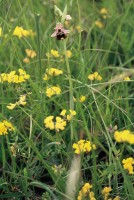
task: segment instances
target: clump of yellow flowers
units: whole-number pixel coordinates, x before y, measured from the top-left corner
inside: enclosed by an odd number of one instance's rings
[[[46,54],[47,58],[53,57],[54,58],[59,58],[63,59],[63,55],[65,54],[60,55],[58,51],[53,49],[51,49],[49,53],[48,51]],[[66,56],[69,58],[73,57],[72,56],[72,52],[69,50],[66,51]]]
[[[96,198],[94,196],[94,192],[91,191],[92,185],[89,183],[85,183],[81,190],[80,190],[78,195],[77,200],[82,200],[86,198],[84,197],[89,197],[90,199],[91,200],[96,200]]]
[[[56,68],[52,68],[48,69],[47,67],[46,72],[43,78],[45,81],[49,79],[50,77],[54,76],[58,76],[64,73],[63,72],[63,71]]]
[[[0,122],[0,135],[7,135],[8,134],[8,130],[9,131],[15,130],[14,129],[11,123],[5,120],[1,121],[3,122]]]
[[[13,104],[14,103],[11,103],[8,105],[7,106],[8,109],[13,110],[16,106],[23,105],[23,107],[26,103],[26,95],[20,95],[20,98],[18,102],[17,100],[17,102]]]
[[[104,25],[99,19],[95,21],[95,25],[101,29],[104,28]]]
[[[60,114],[60,115],[64,117],[64,119],[65,119],[69,121],[73,118],[73,116],[77,115],[76,114],[76,111],[75,110],[71,110],[71,108],[67,114],[67,110],[63,109]]]
[[[81,95],[79,99],[74,98],[76,97],[72,98],[74,99],[74,102],[81,102],[82,103],[86,101],[86,96],[82,95]]]
[[[16,27],[13,33],[13,36],[17,36],[19,38],[31,36],[34,36],[36,34],[31,30],[27,30],[23,29],[23,27],[16,26]]]
[[[134,174],[134,170],[133,172],[134,168],[133,166],[134,164],[134,158],[130,157],[126,159],[121,160],[123,161],[122,162],[124,169],[128,170],[129,175],[130,174]]]
[[[80,154],[82,152],[87,152],[85,153],[92,151],[90,150],[95,150],[96,149],[96,145],[95,144],[91,144],[91,142],[87,140],[79,140],[78,143],[74,143],[73,145],[73,149],[75,149],[75,153],[78,154]]]
[[[30,75],[29,74],[25,74],[27,73],[22,69],[18,69],[19,75],[16,74],[16,71],[12,71],[9,73],[4,73],[0,74],[0,82],[1,82],[4,83],[2,82],[15,83],[19,83],[26,82],[26,80],[30,78]]]
[[[103,19],[109,18],[108,17],[108,10],[106,8],[102,8],[100,11],[100,13]]]
[[[129,76],[126,76],[126,78],[125,76],[123,80],[126,81],[130,81],[131,80]]]
[[[95,73],[89,74],[88,79],[92,81],[94,80],[98,80],[101,81],[102,79],[102,78],[98,72],[93,72]]]
[[[55,122],[54,120],[54,116],[50,116],[44,119],[44,121],[45,127],[51,129],[49,130],[54,130],[55,129],[58,133],[60,130],[64,130],[66,126],[66,121],[64,120],[60,117],[56,117]]]
[[[67,124],[67,120],[70,121],[76,113],[74,110],[69,110],[69,114],[67,116],[66,113],[67,112],[64,108],[63,112],[62,110],[59,117],[58,115],[56,118],[53,116],[49,116],[44,119],[44,121],[45,127],[51,130],[56,130],[58,133],[60,130],[64,130]]]
[[[50,86],[52,87],[47,87],[46,92],[46,96],[50,98],[51,97],[54,95],[59,95],[61,92],[61,90],[59,86]]]
[[[110,193],[112,190],[112,188],[110,187],[104,187],[102,191],[102,193],[104,200],[120,200],[120,198],[121,197],[117,196],[116,197],[112,199],[113,198],[109,198],[110,194]]]
[[[114,135],[114,139],[118,142],[120,143],[123,142],[128,142],[130,144],[134,144],[134,135],[131,131],[127,130],[122,130],[124,131],[115,131]]]
[[[102,194],[104,198],[104,200],[107,200],[109,196],[111,191],[112,191],[112,188],[110,187],[104,187],[102,191]]]
[[[27,56],[23,59],[24,64],[25,63],[29,63],[30,61],[30,59],[32,59],[37,56],[36,52],[34,50],[30,49],[26,49],[25,51]]]

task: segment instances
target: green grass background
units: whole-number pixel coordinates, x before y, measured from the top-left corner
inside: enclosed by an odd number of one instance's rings
[[[132,200],[134,193],[133,185],[134,181],[134,176],[127,173],[123,168],[121,162],[123,158],[133,156],[134,152],[133,146],[128,144],[116,144],[112,134],[107,131],[107,127],[117,125],[119,130],[127,129],[133,131],[134,123],[134,82],[133,84],[134,73],[133,69],[134,63],[134,0],[101,0],[103,1],[87,0],[82,1],[78,0],[63,1],[61,0],[54,1],[50,0],[46,1],[42,0],[0,0],[0,6],[1,10],[0,15],[0,25],[2,28],[4,36],[0,38],[0,73],[8,72],[22,68],[32,77],[26,83],[18,84],[0,83],[0,106],[1,110],[0,117],[1,121],[4,119],[11,121],[16,128],[14,133],[9,133],[8,136],[0,136],[0,199],[65,199],[65,194],[67,173],[74,154],[72,148],[72,144],[78,140],[81,132],[84,132],[84,138],[92,141],[97,145],[97,150],[82,158],[81,169],[81,180],[78,186],[77,193],[84,182],[91,181],[96,199],[102,199],[101,191],[104,186],[112,186],[113,190],[112,193],[113,197],[119,195],[121,199],[125,199]],[[48,59],[45,54],[52,49],[58,50],[61,55],[63,52],[63,46],[62,41],[58,41],[51,37],[56,23],[54,13],[54,5],[57,5],[62,11],[67,3],[68,9],[68,13],[73,17],[69,27],[72,30],[67,39],[67,49],[72,52],[72,56],[69,60],[74,94],[78,99],[81,95],[86,95],[86,102],[82,103],[76,103],[75,108],[77,115],[73,123],[74,138],[71,140],[69,123],[64,131],[57,134],[46,129],[43,124],[44,118],[50,115],[58,116],[62,109],[69,109],[69,92],[68,73],[66,67],[66,63],[62,62],[58,59]],[[47,67],[56,67],[63,70],[64,76],[53,78],[46,82],[42,79]],[[17,101],[20,95],[29,92],[33,93],[28,96],[26,106],[17,108],[11,111],[6,108],[7,104]],[[31,29],[36,33],[36,37],[18,38],[12,35],[16,26],[21,26],[25,29]],[[47,86],[55,84],[61,85],[62,91],[61,95],[50,98],[46,97],[45,91]],[[26,48],[35,50],[37,53],[37,57],[27,64],[23,63]],[[103,78],[101,82],[97,81],[92,83],[87,78],[89,74],[96,71],[100,73]],[[108,82],[115,77],[123,73],[129,73],[132,81],[126,82],[119,79],[114,82]],[[52,169],[53,164],[58,165],[62,163],[63,173],[56,174]],[[108,19],[102,19],[100,13],[100,9],[104,7],[108,10]],[[13,156],[10,147],[14,142],[18,151],[16,157]],[[101,19],[105,26],[101,29],[95,25],[95,21]],[[79,25],[83,31],[78,32],[75,27]],[[58,146],[56,142],[61,142]]]

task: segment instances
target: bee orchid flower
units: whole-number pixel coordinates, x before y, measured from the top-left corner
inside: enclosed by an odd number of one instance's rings
[[[54,27],[55,31],[51,36],[52,37],[56,37],[57,40],[62,40],[66,38],[67,36],[68,33],[69,35],[70,31],[69,30],[65,30],[62,24],[61,23],[57,23],[55,29]]]

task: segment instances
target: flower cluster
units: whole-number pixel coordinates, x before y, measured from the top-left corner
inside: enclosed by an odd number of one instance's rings
[[[26,103],[25,99],[26,101],[26,95],[20,95],[20,98],[18,102],[17,100],[17,102],[13,104],[14,103],[11,103],[8,105],[7,106],[8,109],[13,110],[16,106],[23,105],[23,107]]]
[[[131,80],[129,76],[126,76],[126,78],[125,76],[123,80],[126,81],[130,81]]]
[[[130,157],[126,159],[123,159],[122,163],[124,168],[124,169],[128,170],[129,175],[130,174],[134,174],[134,170],[133,172],[134,168],[133,169],[134,162],[134,158]]]
[[[71,110],[70,108],[69,113],[67,113],[67,110],[63,109],[60,114],[60,115],[64,117],[64,119],[68,120],[69,122],[73,117],[74,116],[76,115],[76,111],[75,110]]]
[[[93,74],[89,74],[88,79],[92,81],[94,80],[98,80],[101,81],[102,79],[102,78],[99,74],[98,72],[94,72]]]
[[[74,98],[76,97],[72,98],[74,99],[74,102],[81,102],[81,103],[85,102],[86,98],[86,96],[82,95],[82,97],[81,95],[79,99]]]
[[[103,19],[109,18],[108,17],[108,10],[106,8],[102,8],[100,11],[100,13]]]
[[[134,144],[134,134],[132,133],[130,133],[132,132],[128,130],[124,130],[122,131],[115,131],[114,135],[114,139],[118,142],[120,143],[123,142],[127,142],[131,144]]]
[[[4,119],[1,123],[0,121],[0,135],[4,135],[8,134],[8,130],[9,131],[15,130],[14,129],[11,123],[5,120]]]
[[[18,37],[19,38],[31,36],[34,36],[36,34],[31,30],[26,30],[21,27],[17,26],[14,31],[13,34],[13,35]]]
[[[104,24],[99,20],[101,19],[99,19],[95,21],[95,25],[99,28],[101,29],[104,28]]]
[[[55,50],[51,49],[50,54],[48,51],[46,54],[47,58],[53,57],[56,58],[60,58],[62,62],[64,54],[61,54],[61,56],[57,50]],[[69,58],[73,57],[72,56],[72,52],[69,50],[66,51],[66,56]]]
[[[61,130],[64,130],[67,124],[65,120],[60,117],[56,117],[55,122],[53,121],[54,117],[55,116],[50,116],[44,119],[44,121],[45,127],[51,130],[55,130],[54,129],[58,132]]]
[[[120,200],[120,197],[118,196],[114,197],[113,199],[108,197],[110,196],[110,192],[112,191],[112,188],[110,187],[104,187],[102,191],[102,193],[104,200]]]
[[[24,64],[25,63],[29,63],[30,61],[30,59],[32,59],[37,56],[36,52],[35,51],[30,49],[26,49],[25,51],[27,56],[23,59]]]
[[[51,130],[56,130],[58,133],[60,130],[64,130],[67,124],[67,120],[70,121],[75,114],[76,116],[76,112],[73,110],[69,110],[69,114],[67,116],[66,113],[68,111],[64,110],[60,113],[60,116],[57,116],[54,121],[54,116],[49,116],[44,119],[44,121],[45,127]],[[63,117],[60,117],[61,116]]]
[[[50,98],[51,97],[54,95],[59,95],[61,92],[61,90],[59,86],[50,86],[52,87],[47,87],[46,94],[46,96]]]
[[[0,74],[0,82],[1,82],[4,83],[2,82],[15,83],[20,83],[24,82],[31,77],[29,76],[31,75],[26,74],[26,72],[22,69],[18,69],[19,75],[16,74],[16,71],[12,71],[9,73],[4,73]]]
[[[99,28],[101,29],[104,28],[104,20],[108,18],[109,17],[108,14],[108,10],[106,8],[102,8],[100,11],[100,18],[95,21],[95,25]]]
[[[109,196],[111,191],[112,191],[112,188],[110,187],[104,187],[102,191],[102,194],[104,198],[104,200],[107,200]]]
[[[57,76],[63,74],[63,71],[55,68],[49,68],[51,69],[46,69],[46,72],[43,78],[45,81],[49,79],[49,78],[53,76]]]
[[[97,147],[93,144],[90,143],[92,142],[85,140],[79,140],[78,143],[74,143],[73,145],[73,149],[75,149],[75,153],[78,154],[80,154],[82,152],[90,152],[91,150],[95,150],[96,148]]]
[[[96,200],[95,196],[94,198],[94,193],[91,191],[92,185],[88,183],[85,183],[81,190],[80,190],[78,195],[77,200],[82,200],[86,197],[89,197],[90,199],[91,200]]]

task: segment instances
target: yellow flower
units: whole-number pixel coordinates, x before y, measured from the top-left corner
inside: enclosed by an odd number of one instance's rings
[[[13,110],[16,106],[16,102],[15,104],[9,103],[9,105],[7,105],[7,107],[9,110]]]
[[[4,135],[8,134],[8,130],[9,131],[15,130],[14,129],[11,123],[5,120],[2,122],[0,122],[0,135]]]
[[[5,73],[1,73],[0,76],[0,82],[2,83],[6,81],[7,81],[7,74]]]
[[[63,74],[63,71],[55,68],[49,68],[51,69],[46,69],[46,72],[43,78],[44,80],[48,80],[51,76],[57,76]]]
[[[102,78],[99,74],[98,72],[94,72],[94,79],[99,80],[99,81],[103,79]]]
[[[63,71],[55,68],[49,68],[51,69],[46,69],[46,72],[43,78],[44,80],[48,80],[51,76],[57,76],[63,74]]]
[[[76,115],[76,111],[74,110],[69,109],[71,110],[69,110],[70,113],[71,114],[67,115],[67,119],[69,122],[72,118],[72,117]]]
[[[48,98],[49,96],[49,98],[53,96],[53,95],[57,95],[61,93],[61,91],[60,87],[56,86],[51,86],[53,87],[47,87],[46,94]]]
[[[66,121],[64,120],[60,117],[56,117],[55,129],[56,131],[63,130],[65,129],[66,125]]]
[[[82,152],[89,152],[94,149],[96,149],[96,146],[91,144],[91,142],[86,140],[79,140],[78,143],[74,143],[73,145],[73,149],[75,149],[75,153],[78,154],[80,154]]]
[[[2,73],[0,77],[0,82],[1,82],[4,83],[2,82],[15,83],[20,83],[24,82],[31,77],[29,76],[31,75],[26,74],[26,72],[24,70],[20,69],[18,70],[20,75],[16,75],[16,71],[12,71],[9,73]]]
[[[52,48],[51,53],[51,55],[54,57],[58,58],[60,56],[57,50],[53,50]]]
[[[94,73],[89,75],[88,78],[89,80],[94,81],[92,80],[97,80],[101,81],[102,79],[102,78],[99,74],[98,72],[94,72]]]
[[[89,191],[92,187],[92,185],[88,183],[84,183],[86,184],[82,187],[82,190],[84,194],[89,192]]]
[[[46,117],[44,120],[45,127],[51,129],[49,130],[54,130],[55,126],[54,125],[54,121],[53,123],[54,116],[48,116],[50,117]]]
[[[25,99],[26,101],[26,95],[20,95],[20,98],[18,102],[17,101],[17,105],[25,105],[26,103]]]
[[[2,121],[1,123],[0,121],[0,135],[4,135],[8,134],[7,129]]]
[[[23,60],[23,62],[27,64],[28,63],[30,62],[30,59],[27,57],[26,56]]]
[[[60,114],[61,116],[65,116],[67,111],[64,109],[63,109]]]
[[[85,101],[86,99],[86,97],[82,95],[80,98],[80,100],[79,100],[81,103]]]
[[[115,131],[114,136],[114,138],[117,142],[121,143],[122,142],[127,142],[131,144],[134,144],[134,134],[132,133],[128,130],[123,130],[125,131]]]
[[[64,120],[60,117],[56,117],[56,121],[55,122],[53,121],[54,117],[55,116],[50,116],[44,119],[44,121],[45,127],[51,129],[49,130],[54,130],[55,129],[58,133],[59,131],[60,130],[64,130],[66,126],[66,121]]]
[[[35,55],[37,55],[35,51],[30,49],[26,49],[25,51],[27,55],[29,58],[33,58],[37,56]]]
[[[102,14],[103,19],[109,18],[108,17],[108,10],[106,8],[102,8],[100,11],[101,16]]]
[[[104,28],[104,24],[99,20],[97,20],[96,22],[95,20],[95,25],[101,29]]]
[[[69,50],[68,51],[67,49],[66,54],[69,59],[72,55],[72,52]]]
[[[90,191],[92,192],[89,192],[89,196],[90,200],[96,200],[96,198],[94,196],[94,192]]]
[[[100,11],[101,14],[108,14],[108,10],[106,8],[102,8]]]
[[[0,26],[0,38],[2,35],[2,28]]]
[[[124,81],[128,81],[131,80],[128,76],[124,78]]]
[[[111,187],[104,187],[102,191],[102,194],[104,198],[104,200],[107,200],[109,195],[111,194],[109,193],[113,190],[112,189]]]
[[[13,34],[13,35],[18,37],[18,38],[30,36],[34,36],[36,34],[32,32],[34,31],[30,30],[26,30],[21,27],[17,26],[14,31]]]
[[[94,74],[90,74],[88,77],[89,80],[93,81],[95,78],[94,79]]]
[[[85,183],[81,190],[79,192],[79,196],[78,194],[77,200],[83,200],[85,196],[86,198],[88,195],[90,199],[95,200],[96,200],[94,197],[94,193],[90,190],[92,187],[93,186],[89,183]]]
[[[134,170],[133,172],[134,168],[133,169],[134,159],[132,157],[128,157],[130,158],[125,159],[124,158],[122,162],[124,169],[128,170],[129,175],[130,174],[134,174]]]
[[[26,101],[26,95],[20,95],[20,97],[19,101],[18,101],[15,103],[14,104],[10,103],[9,104],[8,106],[7,104],[7,108],[11,110],[13,110],[16,106],[23,105],[23,107],[26,103],[25,99]]]

